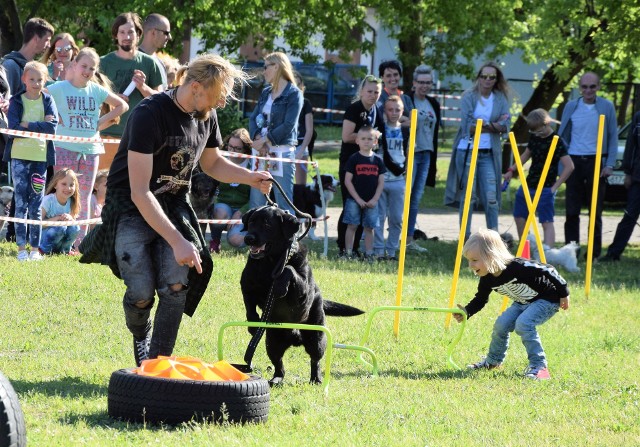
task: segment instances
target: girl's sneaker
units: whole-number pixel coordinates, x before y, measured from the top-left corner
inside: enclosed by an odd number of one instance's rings
[[[20,250],[17,255],[17,259],[19,262],[23,262],[28,261],[29,257],[29,256],[26,250]]]
[[[548,368],[545,367],[537,368],[529,366],[525,371],[524,374],[525,377],[535,380],[550,380],[550,374]]]
[[[484,358],[479,362],[472,364],[466,366],[468,367],[466,368],[475,370],[480,369],[485,369],[489,370],[493,369],[498,368],[502,365],[500,364],[491,364],[487,362],[486,358]]]
[[[28,258],[29,261],[42,261],[44,258],[40,252],[38,251],[40,250],[34,250],[36,251],[31,251]]]

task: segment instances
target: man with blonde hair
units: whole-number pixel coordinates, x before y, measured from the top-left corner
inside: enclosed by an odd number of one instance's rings
[[[215,109],[224,107],[228,98],[233,97],[234,84],[246,81],[246,75],[226,60],[216,55],[206,54],[198,57],[178,72],[179,87],[147,98],[131,113],[108,176],[106,202],[101,215],[103,222],[99,233],[86,238],[100,244],[98,258],[92,257],[95,247],[80,247],[84,255],[80,262],[100,262],[110,265],[127,286],[123,301],[126,324],[134,339],[134,356],[138,366],[143,359],[172,354],[183,313],[192,315],[207,286],[213,265],[194,211],[187,199],[193,169],[198,163],[204,172],[222,182],[247,184],[269,194],[271,175],[267,172],[252,172],[221,157],[218,149],[222,143]],[[159,300],[152,331],[151,313],[156,293]]]

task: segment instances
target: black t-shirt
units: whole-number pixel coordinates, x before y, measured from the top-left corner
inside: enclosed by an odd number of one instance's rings
[[[526,304],[541,299],[554,303],[559,303],[560,298],[569,297],[569,290],[566,282],[553,266],[524,258],[514,258],[498,277],[488,274],[480,278],[477,292],[475,296],[465,307],[469,318],[482,309],[488,301],[489,295],[493,291],[506,296],[519,303]]]
[[[153,154],[153,168],[149,188],[156,195],[167,193],[185,195],[189,189],[192,172],[205,148],[221,147],[222,141],[215,111],[211,111],[210,119],[204,121],[200,121],[181,111],[170,96],[170,92],[163,92],[146,98],[136,106],[128,120],[118,149],[109,172],[107,187],[112,188],[130,189],[128,166],[128,150],[146,154]]]
[[[306,125],[305,118],[308,113],[313,113],[312,108],[312,104],[308,99],[304,98],[303,107],[301,111],[299,116],[298,127],[298,133],[297,140],[303,140],[306,134]]]
[[[384,121],[382,116],[376,106],[374,105],[368,113],[361,101],[359,100],[346,108],[344,119],[355,123],[355,127],[354,132],[357,132],[365,123],[382,133],[384,132]],[[342,141],[339,159],[340,169],[344,169],[347,161],[351,156],[359,151],[359,146],[355,143],[347,143]],[[387,141],[380,137],[379,144],[385,145]]]
[[[554,132],[544,138],[533,135],[532,134],[528,143],[528,148],[531,153],[531,164],[527,178],[527,186],[532,191],[536,191],[553,138],[557,134]],[[545,187],[552,187],[556,180],[558,173],[558,165],[560,158],[568,154],[567,149],[562,140],[563,139],[559,139],[545,180]]]
[[[353,173],[352,183],[359,196],[365,201],[369,201],[375,194],[378,184],[378,178],[387,171],[381,158],[374,154],[369,157],[363,155],[359,151],[350,157],[346,165],[346,172]],[[350,198],[349,191],[345,189],[344,193]]]

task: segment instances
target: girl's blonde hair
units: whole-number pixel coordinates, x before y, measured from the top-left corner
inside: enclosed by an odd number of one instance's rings
[[[249,78],[248,74],[237,68],[230,62],[220,56],[213,54],[204,54],[197,57],[187,65],[184,65],[179,68],[176,74],[174,85],[177,86],[184,84],[186,85],[198,81],[204,88],[209,88],[214,85],[220,88],[220,92],[227,100],[239,100],[237,93],[233,88],[238,84],[245,84]]]
[[[491,91],[499,91],[503,93],[505,97],[509,98],[513,96],[513,91],[509,85],[499,65],[494,62],[490,61],[483,64],[479,69],[477,73],[476,78],[473,85],[471,89],[472,90],[479,94],[480,85],[479,84],[480,77],[483,69],[489,67],[495,69],[497,78],[496,77],[496,82],[493,87]]]
[[[37,61],[30,61],[25,64],[24,68],[23,73],[25,73],[30,70],[32,70],[38,72],[42,75],[45,80],[48,79],[48,70],[46,66],[42,63]]]
[[[471,235],[464,245],[462,253],[466,257],[468,252],[474,249],[478,252],[480,259],[487,267],[488,272],[494,274],[504,270],[514,257],[509,251],[506,245],[497,231],[488,229],[480,229],[479,231]]]
[[[106,181],[109,173],[109,169],[102,169],[97,172],[96,178],[94,182],[94,187],[92,193],[96,193],[95,185],[99,182],[103,180]]]
[[[54,173],[54,174],[49,182],[45,192],[45,195],[51,194],[56,192],[56,186],[57,182],[69,175],[73,180],[75,187],[74,193],[71,198],[70,214],[75,218],[79,215],[80,209],[80,201],[79,184],[76,173],[72,169],[68,168],[63,168]]]
[[[287,81],[295,85],[295,81],[294,77],[292,64],[286,54],[281,52],[276,52],[268,54],[264,57],[265,62],[276,63],[276,73],[273,80],[272,80],[271,84],[274,89],[278,86],[280,79],[283,78]]]

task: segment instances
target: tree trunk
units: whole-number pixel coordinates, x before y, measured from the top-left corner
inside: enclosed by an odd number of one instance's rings
[[[17,5],[15,0],[0,0],[0,5],[3,11],[0,15],[0,51],[3,55],[14,50],[19,50],[22,44],[22,39],[23,35],[22,28],[22,23],[18,11]]]

